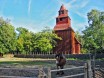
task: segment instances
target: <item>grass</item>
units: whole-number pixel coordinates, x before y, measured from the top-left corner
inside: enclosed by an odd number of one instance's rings
[[[33,62],[34,61],[4,61],[0,62],[0,64],[15,64],[28,65],[44,65],[45,63],[37,61]]]
[[[32,58],[16,58],[10,55],[8,56],[9,55],[4,55],[3,58],[0,58],[0,67],[13,67],[11,66],[16,67],[28,67],[41,66],[39,65],[43,66],[47,66],[45,67],[50,66],[54,66],[55,64],[56,63],[51,63],[51,60],[56,60],[54,59],[44,59],[36,58],[38,59]],[[48,60],[48,61],[47,62],[47,60]]]
[[[40,66],[49,67],[53,67],[57,64],[55,64],[55,59],[47,59],[33,58],[16,58],[12,56],[14,55],[4,55],[3,58],[0,58],[0,67],[35,67]],[[69,60],[84,60],[85,61],[89,59],[84,59],[70,58],[66,59]],[[98,60],[104,60],[104,58],[100,59],[95,59]],[[53,60],[54,60],[54,62],[50,62]]]

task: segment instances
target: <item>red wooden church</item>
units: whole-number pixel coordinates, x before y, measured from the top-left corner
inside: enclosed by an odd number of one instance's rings
[[[56,24],[54,28],[55,33],[60,37],[63,39],[61,40],[57,40],[57,44],[55,48],[53,50],[54,53],[61,52],[63,52],[65,54],[80,54],[80,43],[75,37],[75,33],[71,26],[71,20],[69,16],[68,15],[68,11],[63,4],[60,8],[58,17],[56,17]]]

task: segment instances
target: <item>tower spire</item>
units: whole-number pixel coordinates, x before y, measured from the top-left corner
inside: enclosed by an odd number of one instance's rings
[[[60,8],[60,10],[66,10],[65,6],[62,4]]]
[[[61,15],[68,16],[68,11],[64,5],[62,4],[59,11],[59,17]]]

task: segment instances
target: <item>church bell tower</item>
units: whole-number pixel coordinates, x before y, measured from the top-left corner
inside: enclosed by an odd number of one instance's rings
[[[57,40],[57,44],[55,48],[53,50],[54,53],[61,52],[65,54],[79,54],[80,52],[80,45],[79,41],[75,38],[75,33],[71,26],[71,20],[69,16],[68,15],[68,11],[63,4],[60,8],[59,12],[58,10],[59,14],[58,12],[58,17],[56,17],[56,24],[54,28],[55,33],[60,37],[63,39],[61,40]]]
[[[68,15],[68,9],[67,11],[64,5],[63,4],[60,8],[59,13],[59,15],[56,19],[56,25],[54,29],[55,30],[59,30],[60,27],[62,30],[67,28],[70,27],[71,27],[71,20],[69,16]]]

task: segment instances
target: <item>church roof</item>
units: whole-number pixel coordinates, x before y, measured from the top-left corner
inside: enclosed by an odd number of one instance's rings
[[[71,28],[68,24],[57,24],[54,28],[55,31],[61,30],[65,30],[70,29],[75,33],[73,29],[72,30],[72,26]]]
[[[68,15],[62,14],[63,15],[60,15],[56,18],[68,17]]]
[[[64,30],[69,28],[69,25],[67,24],[58,24],[60,25],[56,25],[54,28],[54,30]]]
[[[65,6],[62,4],[62,7],[61,5],[60,10],[66,10]]]
[[[81,46],[81,44],[77,39],[75,36],[75,42],[76,44],[80,44]]]

